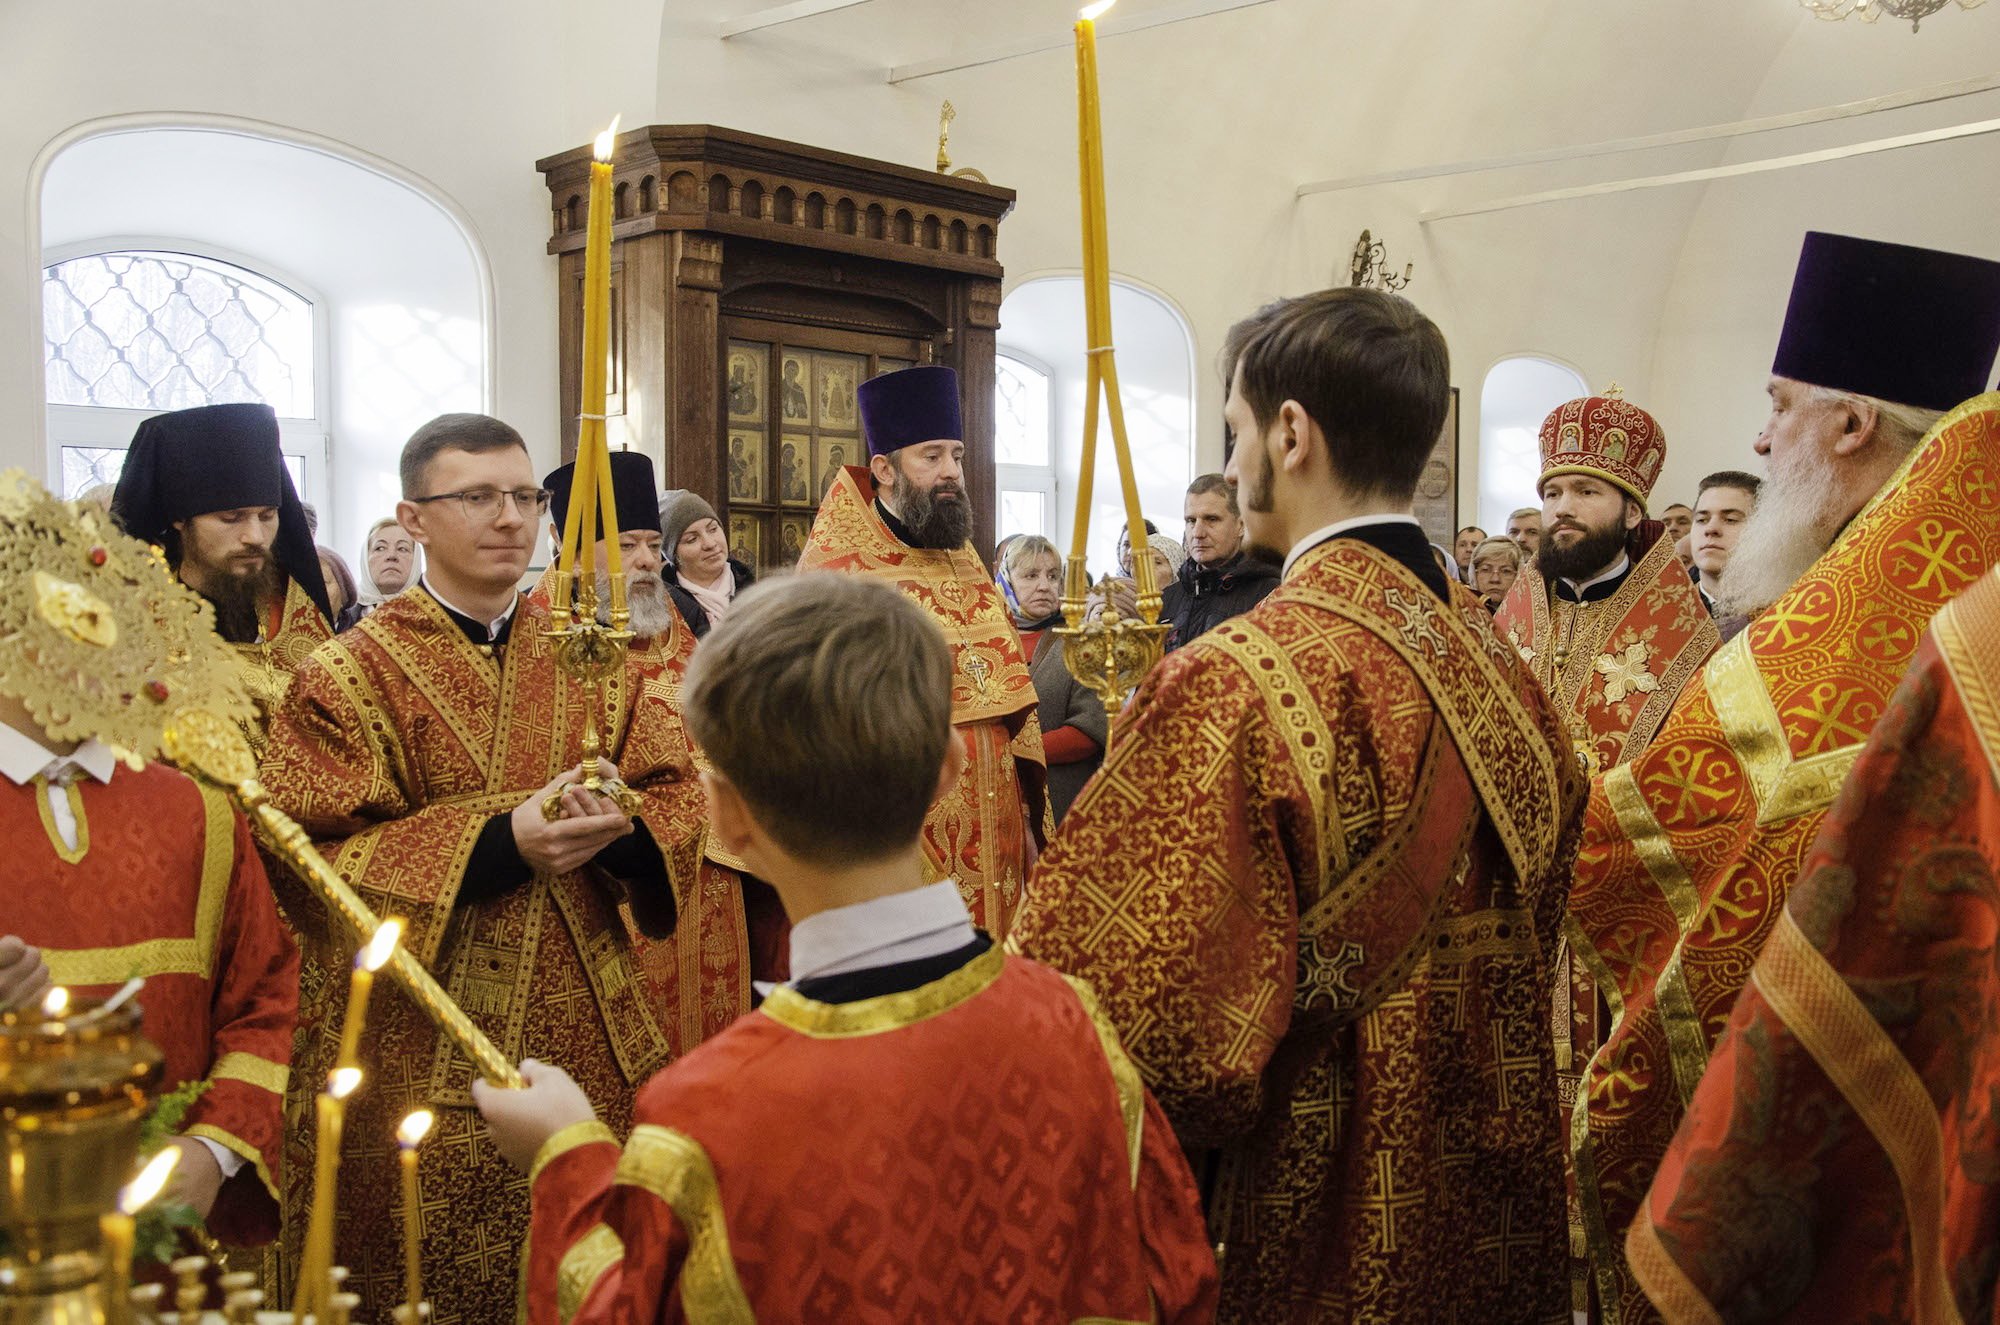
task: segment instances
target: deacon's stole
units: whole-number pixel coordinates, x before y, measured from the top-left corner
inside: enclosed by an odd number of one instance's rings
[[[0,783],[0,834],[9,845],[8,886],[0,903],[0,930],[39,948],[54,980],[82,994],[105,997],[130,978],[143,978],[144,1033],[164,1054],[163,1090],[205,1079],[209,1084],[187,1114],[182,1133],[208,1139],[243,1159],[244,1165],[223,1187],[206,1222],[212,1235],[231,1245],[260,1245],[278,1236],[283,1106],[298,1004],[299,951],[281,921],[249,829],[224,796],[161,764],[134,770],[121,766],[107,785],[86,778],[51,792],[67,798],[77,824],[76,846],[65,843],[48,811],[40,778],[23,787]]]
[[[600,1122],[581,1124],[553,1137],[535,1161],[526,1300],[531,1325],[640,1321],[1088,1321],[1204,1325],[1215,1317],[1215,1269],[1192,1176],[1176,1141],[1084,984],[992,948],[943,978],[913,990],[839,1005],[816,1002],[780,986],[760,1008],[643,1089],[624,1148]]]
[[[636,662],[605,684],[606,752],[642,799],[641,818],[664,856],[678,920],[671,944],[648,940],[621,885],[596,867],[534,880],[489,902],[458,903],[465,868],[488,817],[509,811],[579,759],[585,693],[554,662],[546,604],[524,598],[502,650],[473,645],[428,592],[401,593],[306,662],[274,726],[264,776],[276,803],[299,821],[378,915],[406,918],[404,944],[511,1061],[531,1056],[566,1068],[610,1119],[628,1118],[633,1089],[651,1073],[748,1008],[746,957],[739,910],[708,892],[699,869],[705,810],[679,711],[659,698]],[[437,1131],[422,1149],[421,1180],[429,1201],[473,1196],[476,1203],[425,1236],[425,1282],[443,1320],[492,1321],[512,1316],[515,1238],[527,1219],[526,1199],[470,1106],[471,1065],[393,986],[376,991],[363,1053],[369,1084],[348,1111],[348,1135],[385,1147],[402,1112],[422,1105],[441,1110]],[[287,1240],[302,1226],[312,1133],[308,1103],[330,1068],[356,939],[331,923],[323,907],[290,878],[281,897],[305,944],[302,1002],[317,1015],[300,1038]],[[343,1220],[339,1252],[371,1316],[385,1316],[399,1288],[394,1220]],[[342,1209],[391,1209],[393,1164],[345,1163]],[[681,979],[681,960],[700,963],[698,979]]]
[[[1011,943],[1089,980],[1187,1148],[1223,1148],[1211,1223],[1223,1252],[1223,1318],[1246,1321],[1303,1318],[1546,1320],[1566,1310],[1564,1200],[1547,1007],[1583,785],[1561,725],[1481,606],[1461,589],[1447,605],[1392,559],[1355,540],[1335,539],[1306,553],[1264,602],[1167,657],[1124,710],[1105,765],[1080,796],[1039,867]]]
[[[1614,594],[1593,603],[1571,603],[1554,596],[1548,580],[1531,568],[1519,577],[1496,616],[1494,627],[1519,649],[1534,676],[1565,719],[1586,775],[1635,759],[1659,731],[1680,692],[1715,651],[1720,635],[1667,537],[1657,535]],[[1601,995],[1587,965],[1564,940],[1552,1013],[1560,1108],[1567,1119],[1581,1093],[1584,1067],[1608,1031]],[[1569,1231],[1575,1310],[1588,1308],[1589,1227],[1580,1204],[1572,1197]]]
[[[970,544],[953,551],[912,548],[896,538],[875,508],[873,476],[859,467],[845,467],[827,492],[797,570],[866,574],[883,578],[925,610],[943,631],[953,657],[952,718],[966,744],[966,761],[955,789],[933,805],[925,822],[922,843],[927,883],[954,876],[976,924],[998,938],[1005,936],[1035,851],[1047,832],[1046,768],[1029,664],[999,588]]]
[[[296,670],[319,645],[333,638],[333,630],[308,593],[296,581],[286,578],[286,590],[281,600],[267,606],[259,641],[232,645],[256,714],[245,723],[244,734],[260,760],[264,753],[270,720],[282,705]]]
[[[1610,1320],[1647,1318],[1646,1302],[1618,1250],[1742,987],[1771,934],[1823,818],[1938,609],[2000,561],[2000,392],[1975,398],[1947,414],[1805,576],[1706,665],[1645,754],[1595,779],[1571,904],[1570,934],[1612,1005],[1614,1028],[1587,1068],[1584,1104],[1572,1117],[1571,1142],[1601,1296]]]
[[[1996,1310],[1993,1249],[2000,1241],[2000,903],[2000,573],[1992,573],[1942,610],[1841,792],[1714,1051],[1712,1061],[1625,1243],[1635,1277],[1669,1321],[1708,1321],[1745,1316],[1812,1322],[1830,1320],[1992,1321]]]

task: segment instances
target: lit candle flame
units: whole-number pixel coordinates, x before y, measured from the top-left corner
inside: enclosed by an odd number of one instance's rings
[[[382,922],[366,945],[357,953],[356,962],[357,966],[370,972],[379,971],[392,955],[403,931],[403,923],[400,919],[392,918]]]
[[[359,1067],[348,1067],[335,1069],[329,1076],[327,1092],[334,1100],[345,1100],[359,1085],[364,1075]]]
[[[432,1111],[425,1109],[418,1109],[407,1115],[402,1121],[397,1130],[398,1144],[406,1148],[414,1148],[423,1141],[433,1126],[434,1118]]]
[[[128,1216],[134,1215],[160,1193],[177,1164],[181,1152],[177,1146],[167,1146],[155,1154],[135,1178],[120,1191],[117,1200],[118,1211]]]
[[[1093,21],[1113,7],[1118,0],[1096,0],[1096,2],[1086,6],[1079,12],[1079,17],[1085,21]]]
[[[595,138],[593,146],[593,158],[601,163],[612,160],[619,124],[622,119],[622,114],[615,116],[610,126]]]
[[[58,986],[51,987],[46,993],[41,1004],[41,1011],[44,1018],[51,1019],[62,1017],[66,1012],[70,1003],[70,994],[66,987]]]

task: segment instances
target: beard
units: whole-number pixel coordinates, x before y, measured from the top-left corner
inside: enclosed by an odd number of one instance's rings
[[[955,550],[963,546],[971,536],[972,513],[962,486],[944,480],[923,490],[900,476],[892,494],[899,508],[897,512],[917,548],[932,550]]]
[[[628,628],[635,636],[644,639],[656,638],[671,632],[678,612],[668,595],[661,573],[626,572],[626,605],[629,613]],[[599,623],[609,624],[611,594],[609,573],[601,568],[597,571]]]
[[[1595,577],[1614,561],[1625,547],[1628,532],[1619,521],[1605,526],[1584,529],[1581,537],[1566,546],[1554,538],[1553,531],[1546,532],[1535,562],[1546,580],[1561,578],[1580,583]]]
[[[1817,445],[1804,451],[1796,463],[1783,472],[1773,471],[1762,486],[1752,513],[1717,582],[1718,615],[1748,619],[1762,612],[1786,593],[1830,547],[1837,531],[1825,514],[1833,505],[1839,475],[1831,454]]]
[[[1238,467],[1242,478],[1238,492],[1240,507],[1247,514],[1269,515],[1275,510],[1274,488],[1275,472],[1273,462],[1259,440],[1251,443],[1255,454],[1255,464],[1246,463]],[[1288,549],[1274,547],[1257,539],[1245,520],[1247,550],[1253,558],[1283,564],[1288,554]]]
[[[206,570],[196,591],[213,607],[217,632],[226,642],[237,644],[257,644],[263,630],[262,605],[278,595],[282,587],[275,561],[267,556],[255,569],[242,572],[226,569],[220,571]]]

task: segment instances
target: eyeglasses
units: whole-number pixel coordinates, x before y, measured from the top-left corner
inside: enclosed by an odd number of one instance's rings
[[[539,488],[504,490],[489,488],[478,488],[409,499],[414,504],[426,504],[453,498],[460,502],[469,520],[490,522],[499,519],[503,500],[511,500],[516,510],[525,515],[539,516],[548,510],[553,494],[551,490]]]

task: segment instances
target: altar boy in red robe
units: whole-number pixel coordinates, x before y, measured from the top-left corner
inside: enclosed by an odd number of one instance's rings
[[[501,1151],[530,1174],[533,1211],[526,1261],[526,1318],[532,1322],[839,1319],[844,1321],[1211,1320],[1217,1275],[1190,1172],[1171,1132],[1085,984],[1003,951],[975,927],[952,879],[924,885],[920,835],[929,803],[949,790],[964,757],[951,722],[951,661],[942,632],[892,588],[858,577],[809,573],[753,589],[695,652],[683,693],[687,721],[714,768],[707,776],[714,832],[780,895],[791,918],[791,983],[773,988],[760,1008],[653,1078],[639,1095],[623,1148],[559,1069],[525,1062],[526,1090],[473,1089]]]
[[[283,1132],[282,1106],[298,1003],[298,952],[282,923],[248,826],[222,795],[161,764],[127,767],[101,741],[61,742],[50,739],[9,690],[19,678],[0,678],[0,840],[7,843],[6,887],[0,899],[0,1006],[19,1006],[50,979],[86,996],[106,996],[132,977],[142,977],[143,1032],[164,1054],[164,1090],[202,1079],[208,1083],[171,1143],[183,1150],[167,1195],[204,1216],[208,1231],[226,1244],[252,1246],[272,1241],[280,1230],[275,1181]],[[8,981],[37,951],[47,974],[39,979]]]

